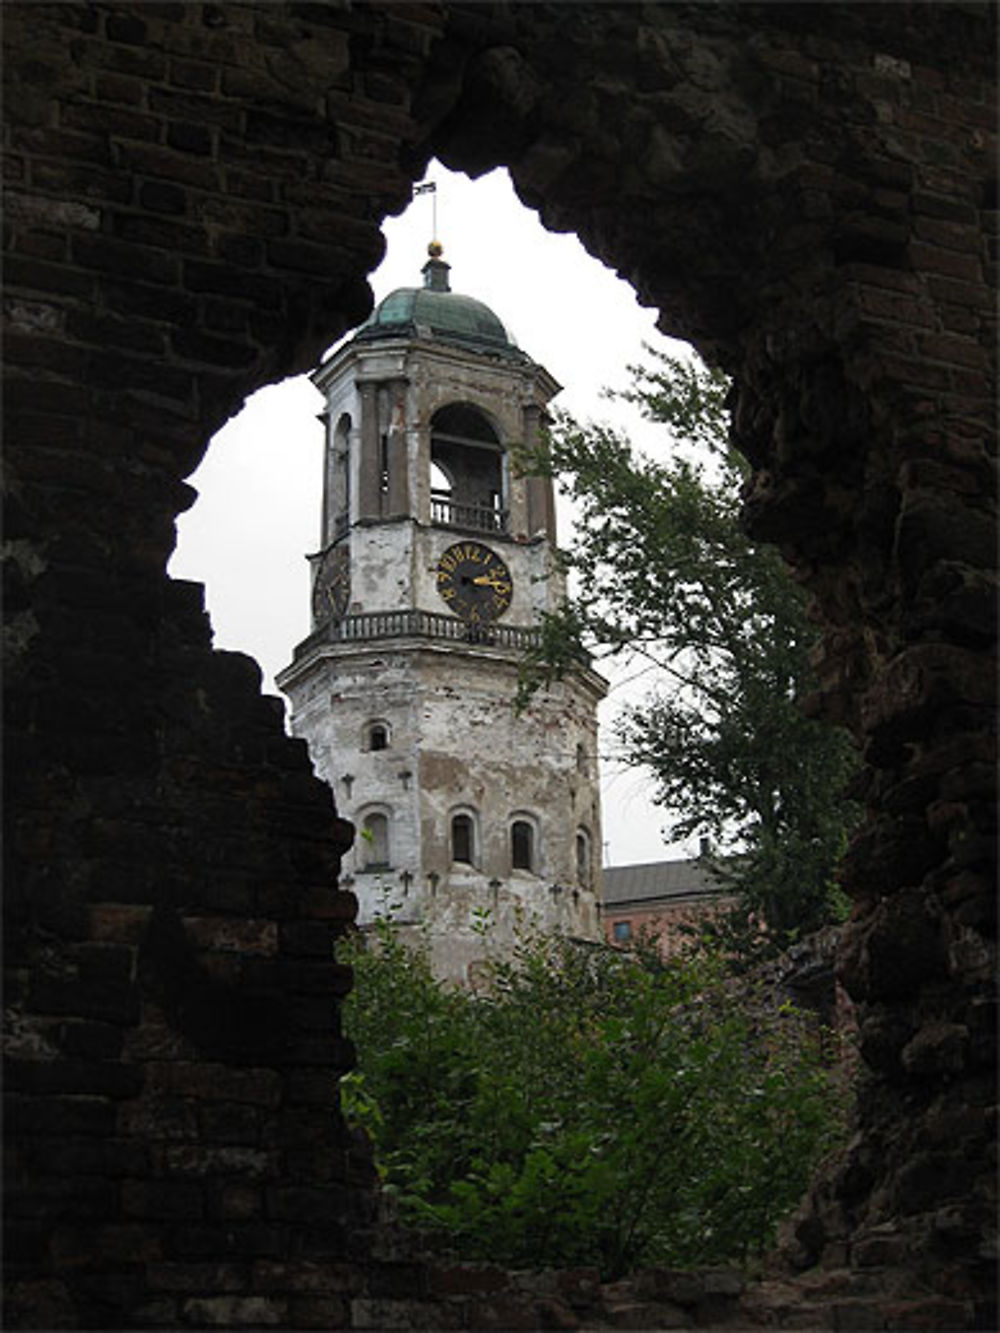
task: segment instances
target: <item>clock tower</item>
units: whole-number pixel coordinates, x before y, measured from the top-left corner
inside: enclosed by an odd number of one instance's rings
[[[543,613],[559,605],[564,587],[557,559],[552,480],[520,471],[517,452],[533,443],[558,383],[520,349],[488,306],[450,290],[449,267],[435,242],[423,270],[424,286],[394,290],[311,377],[327,401],[321,548],[311,557],[313,629],[277,682],[292,701],[292,730],[307,740],[316,769],[334,789],[339,810],[355,823],[359,835],[343,874],[358,897],[361,926],[389,910],[402,928],[425,931],[437,975],[468,983],[484,950],[481,922],[489,917],[494,948],[512,944],[519,916],[572,936],[597,940],[601,836],[596,750],[596,708],[606,689],[603,679],[584,665],[515,712],[519,661],[534,640]]]

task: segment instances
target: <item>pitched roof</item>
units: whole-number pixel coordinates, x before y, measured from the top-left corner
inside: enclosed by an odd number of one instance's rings
[[[724,894],[726,890],[715,877],[705,862],[698,859],[673,860],[605,868],[602,873],[603,886],[602,899],[604,907],[650,906],[657,902],[672,902]]]

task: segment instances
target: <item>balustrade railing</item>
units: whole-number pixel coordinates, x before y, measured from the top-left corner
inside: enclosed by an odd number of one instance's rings
[[[534,647],[538,641],[538,630],[492,623],[471,625],[455,617],[416,609],[395,611],[382,611],[350,615],[322,627],[300,646],[303,652],[314,645],[326,642],[337,643],[356,642],[406,637],[427,638],[524,651]]]
[[[440,496],[431,496],[431,518],[432,522],[448,526],[465,528],[484,532],[507,533],[509,523],[509,510],[483,505],[458,503]]]

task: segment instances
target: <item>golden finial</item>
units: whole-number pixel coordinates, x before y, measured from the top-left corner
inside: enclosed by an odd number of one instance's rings
[[[432,240],[428,246],[428,254],[431,259],[439,259],[443,253],[443,246],[441,242],[437,240]]]

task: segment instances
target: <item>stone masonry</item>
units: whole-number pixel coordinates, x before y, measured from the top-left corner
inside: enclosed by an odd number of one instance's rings
[[[368,1156],[339,1120],[334,1083],[353,1058],[337,1027],[337,998],[351,982],[330,951],[354,911],[335,874],[351,835],[247,658],[213,652],[198,588],[165,578],[176,516],[195,498],[184,482],[215,431],[259,385],[312,366],[322,348],[367,315],[383,216],[403,209],[432,155],[472,175],[507,164],[524,203],[621,273],[674,333],[733,375],[734,440],[755,468],[746,507],[753,532],[777,542],[810,593],[824,633],[815,710],[852,728],[865,762],[857,793],[869,812],[842,872],[854,905],[838,968],[857,1009],[863,1062],[854,1142],[816,1184],[785,1239],[788,1272],[718,1317],[809,1328],[992,1329],[995,1108],[994,502],[995,8],[988,4],[555,4],[9,0],[5,6],[5,645],[7,804],[5,899],[6,1128],[5,1319],[9,1327],[587,1327],[596,1306],[524,1294],[510,1274],[441,1276],[386,1249]],[[599,1319],[642,1326],[712,1325],[703,1287],[688,1302],[619,1303]]]

